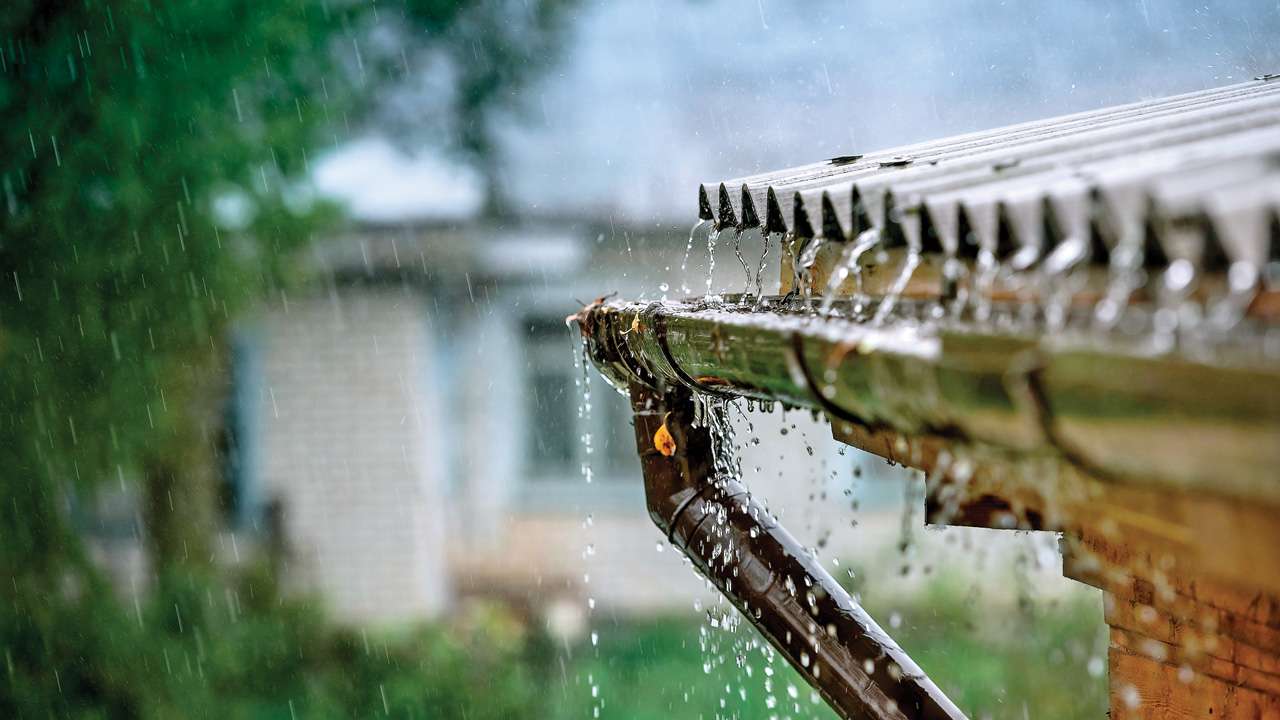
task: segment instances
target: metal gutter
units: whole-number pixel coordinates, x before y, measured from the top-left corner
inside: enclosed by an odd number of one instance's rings
[[[622,388],[636,382],[650,387],[682,387],[698,393],[772,400],[821,411],[834,419],[909,435],[947,436],[958,444],[979,444],[1028,455],[1059,457],[1104,480],[1197,491],[1280,505],[1280,441],[1280,369],[1248,341],[1217,347],[1213,359],[1153,354],[1141,345],[1063,335],[1052,339],[952,325],[906,324],[878,328],[842,318],[818,318],[803,312],[756,313],[700,303],[616,303],[595,304],[578,317],[593,361]]]

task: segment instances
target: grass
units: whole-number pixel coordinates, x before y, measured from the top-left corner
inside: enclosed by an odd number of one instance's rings
[[[908,602],[868,599],[866,605],[893,636],[971,718],[1020,719],[1029,717],[1104,718],[1108,709],[1104,668],[1105,638],[1098,597],[1082,594],[1063,599],[996,607],[976,604],[957,583],[938,581],[919,597]],[[712,627],[695,617],[672,617],[656,620],[603,623],[598,647],[581,647],[562,657],[561,682],[549,704],[552,718],[589,718],[598,702],[602,717],[652,720],[671,718],[835,718],[835,714],[819,703],[803,680],[778,657],[771,662],[755,631],[744,623],[730,629]],[[591,685],[599,686],[599,699],[592,698]]]

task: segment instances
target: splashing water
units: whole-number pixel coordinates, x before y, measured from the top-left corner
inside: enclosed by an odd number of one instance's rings
[[[772,646],[756,633],[741,610],[728,601],[711,580],[704,577],[706,590],[714,594],[715,600],[706,606],[696,599],[693,606],[701,621],[698,637],[703,673],[716,679],[718,712],[712,717],[727,718],[743,717],[741,708],[747,708],[754,692],[769,712],[765,717],[811,717],[811,708],[804,705],[786,689],[789,684],[779,672],[778,655]],[[731,416],[735,412],[744,419],[750,432],[751,422],[743,412],[740,402],[700,395],[695,397],[694,424],[710,431],[713,484],[724,489],[726,480],[740,480],[742,473],[741,447]],[[712,574],[722,577],[733,572],[740,561],[730,523],[732,508],[716,503],[707,505],[707,510],[714,509],[708,542],[714,543],[710,561]],[[780,670],[786,674],[785,663]]]
[[[798,276],[798,288],[803,299],[806,309],[811,309],[813,275],[812,270],[821,249],[826,243],[826,239],[822,237],[816,237],[809,240],[801,252],[796,265]]]
[[[918,248],[910,247],[907,255],[899,272],[889,290],[882,299],[871,322],[872,326],[881,326],[888,320],[916,269],[920,265],[921,256]]]
[[[695,236],[697,232],[702,226],[707,224],[709,221],[705,219],[700,219],[692,226],[689,235],[685,253],[680,267],[682,272],[686,270],[689,258],[690,258]]]
[[[855,280],[855,296],[861,305],[862,297],[861,257],[880,242],[880,231],[876,228],[870,228],[860,233],[854,241],[845,247],[834,271],[830,275],[819,312],[825,316],[830,314],[840,287],[852,274]]]
[[[1064,329],[1070,317],[1073,297],[1086,287],[1088,274],[1087,256],[1088,250],[1087,238],[1074,235],[1063,240],[1049,254],[1036,272],[1036,277],[1031,284],[1031,289],[1040,291],[1039,315],[1043,317],[1046,331],[1056,333]]]
[[[686,248],[680,267],[682,275],[682,284],[684,274],[687,269],[688,262],[690,258],[695,236],[698,230],[704,225],[710,222],[705,219],[701,219],[692,226],[690,231]],[[682,293],[689,295],[692,291],[685,282],[681,288]]]
[[[755,292],[757,300],[757,306],[763,297],[763,275],[772,237],[772,233],[762,232],[763,242],[763,249],[757,267],[755,275]]]
[[[973,275],[974,292],[973,297],[973,317],[980,322],[985,322],[990,319],[994,307],[992,298],[996,285],[996,280],[999,273],[999,264],[989,244],[975,234],[971,233],[968,242],[979,248],[978,256]]]
[[[701,600],[694,600],[694,611],[700,613],[699,648],[703,656],[703,674],[710,675],[726,667],[726,659],[731,653],[726,652],[722,642],[726,634],[736,627],[735,610],[726,607],[724,595],[719,593],[708,575],[704,580],[706,590],[716,597],[715,605],[704,610]],[[719,487],[731,471],[732,463],[725,463],[730,454],[726,415],[727,401],[721,398],[712,398],[699,395],[694,398],[694,425],[708,429],[711,439],[713,468],[712,484]],[[709,541],[715,543],[709,562],[711,574],[718,575],[727,569],[733,551],[729,544],[730,540],[724,508],[709,500],[700,501],[706,504],[706,509],[715,509]],[[726,683],[724,696],[719,698],[720,709],[725,709],[731,696],[730,685]]]
[[[1261,273],[1249,262],[1235,262],[1228,267],[1227,277],[1228,285],[1226,293],[1214,302],[1208,313],[1210,322],[1215,329],[1222,332],[1229,332],[1243,320],[1262,280]]]
[[[1199,269],[1190,260],[1180,258],[1171,261],[1164,271],[1152,280],[1157,284],[1156,309],[1152,317],[1152,340],[1158,352],[1169,351],[1178,343],[1181,334],[1199,324],[1199,305],[1190,301],[1198,281]]]
[[[1111,255],[1106,289],[1102,297],[1094,306],[1093,320],[1096,330],[1106,331],[1116,326],[1128,304],[1133,291],[1141,284],[1142,241],[1141,228],[1134,224],[1125,230]]]
[[[742,253],[741,249],[743,232],[740,230],[735,231],[734,242],[734,251],[736,256],[744,271],[745,276],[744,301],[749,294],[752,283],[752,278],[751,271]]]
[[[707,245],[708,265],[706,281],[706,294],[709,298],[712,294],[713,282],[713,278],[715,267],[715,257],[714,253],[716,244],[721,231],[714,228],[707,236]]]

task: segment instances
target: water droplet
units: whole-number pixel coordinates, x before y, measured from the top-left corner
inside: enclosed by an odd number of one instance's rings
[[[1103,658],[1099,656],[1093,656],[1088,661],[1086,668],[1089,675],[1096,678],[1101,677],[1105,670],[1105,662]]]
[[[1137,708],[1141,703],[1141,697],[1139,691],[1134,685],[1126,683],[1120,688],[1120,695],[1122,700],[1126,707],[1133,709]]]

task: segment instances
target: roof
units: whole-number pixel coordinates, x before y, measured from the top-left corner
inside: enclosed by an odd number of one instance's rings
[[[1062,237],[1089,235],[1098,262],[1123,238],[1138,233],[1156,237],[1161,255],[1205,262],[1247,260],[1256,267],[1277,259],[1280,231],[1280,75],[1265,75],[1245,83],[861,154],[848,155],[785,170],[700,185],[699,216],[721,228],[751,229],[846,241],[871,228],[884,231],[883,242],[960,255],[991,247],[999,258],[1025,247],[1041,248]]]

